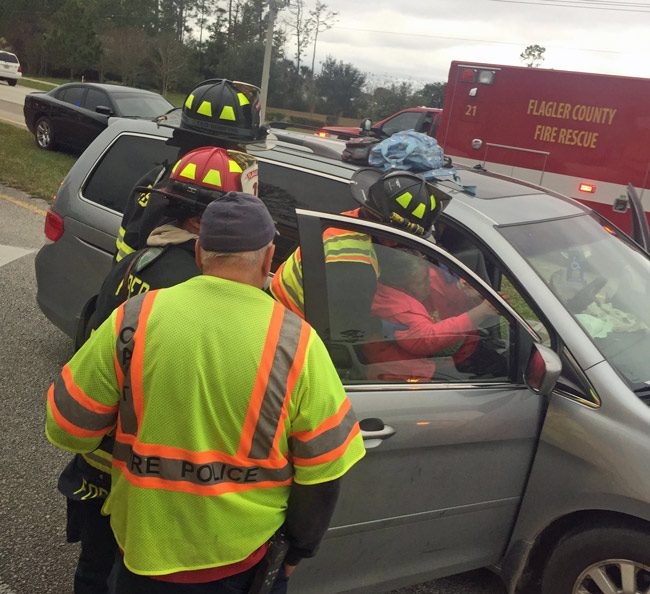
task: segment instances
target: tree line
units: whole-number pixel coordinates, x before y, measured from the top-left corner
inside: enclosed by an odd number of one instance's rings
[[[188,92],[198,81],[209,78],[226,78],[260,84],[266,32],[269,18],[268,0],[96,0],[3,0],[0,4],[0,44],[17,53],[26,75],[57,76],[66,78],[118,82],[130,86],[155,89],[164,94],[174,91]],[[274,32],[269,106],[329,115],[328,121],[335,122],[340,116],[382,118],[402,108],[416,105],[441,106],[445,83],[432,83],[416,89],[410,84],[401,82],[370,88],[367,75],[352,64],[328,56],[317,64],[318,36],[335,25],[338,15],[320,0],[293,0],[280,12]]]

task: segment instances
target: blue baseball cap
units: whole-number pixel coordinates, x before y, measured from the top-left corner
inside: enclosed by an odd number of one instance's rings
[[[199,241],[201,248],[208,251],[237,253],[257,250],[272,242],[277,234],[276,227],[266,206],[258,197],[249,194],[238,192],[229,192],[210,203],[206,208],[201,219]]]

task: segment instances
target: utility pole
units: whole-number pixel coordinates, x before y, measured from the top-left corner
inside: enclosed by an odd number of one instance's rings
[[[279,9],[289,4],[289,0],[268,0],[269,8],[268,23],[267,28],[261,87],[260,108],[260,122],[265,122],[268,93],[273,42],[274,26],[276,17]]]

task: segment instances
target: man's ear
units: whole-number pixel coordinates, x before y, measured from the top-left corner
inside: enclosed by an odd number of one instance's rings
[[[195,262],[198,268],[202,273],[203,271],[201,259],[201,248],[198,240],[196,240],[195,245]]]
[[[268,276],[271,270],[274,252],[275,252],[275,244],[271,244],[267,249],[264,255],[263,262],[263,274],[265,278]]]
[[[188,219],[188,231],[197,235],[199,234],[200,228],[200,223],[201,217],[199,216],[193,216]]]

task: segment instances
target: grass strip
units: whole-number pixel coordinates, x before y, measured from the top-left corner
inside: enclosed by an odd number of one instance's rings
[[[38,148],[35,143],[33,135],[27,131],[5,123],[0,123],[0,183],[24,191],[33,196],[50,201],[67,173],[76,160],[75,156],[66,153],[47,151]]]
[[[39,77],[39,79],[32,79],[31,77],[27,77],[29,80],[22,78],[18,80],[18,85],[37,90],[46,91],[50,91],[56,87],[51,84],[47,83],[53,83],[56,85],[64,84],[72,81],[64,79],[57,79],[51,78]]]

